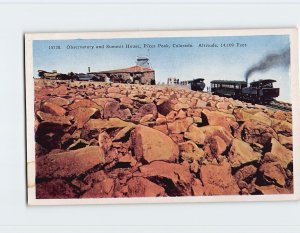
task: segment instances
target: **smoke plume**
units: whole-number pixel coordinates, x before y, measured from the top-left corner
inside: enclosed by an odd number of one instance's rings
[[[290,49],[289,47],[278,53],[269,54],[258,63],[249,68],[245,74],[245,78],[247,83],[249,78],[253,73],[258,72],[265,72],[271,69],[271,68],[280,66],[287,67],[290,65]]]

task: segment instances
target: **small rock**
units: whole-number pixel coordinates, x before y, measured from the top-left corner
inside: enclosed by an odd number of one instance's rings
[[[78,99],[76,100],[70,105],[69,106],[70,109],[73,110],[80,107],[87,108],[96,108],[100,110],[98,111],[102,111],[102,107],[101,107],[91,100],[87,99],[79,100]]]
[[[285,112],[284,112],[280,110],[276,110],[273,116],[275,119],[279,120],[286,121],[286,116]]]
[[[288,190],[288,189],[277,187],[276,185],[272,185],[262,186],[255,185],[255,188],[261,192],[262,194],[266,195],[283,194],[290,194],[293,193]]]
[[[77,196],[76,191],[72,188],[73,187],[64,181],[65,180],[59,179],[55,179],[45,182],[36,184],[36,198],[39,199],[61,199],[76,198]]]
[[[154,197],[165,196],[165,189],[160,186],[142,177],[134,177],[127,182],[128,188],[128,197]]]
[[[256,167],[252,165],[248,165],[248,166],[243,167],[236,172],[234,176],[236,179],[237,180],[244,180],[250,177],[254,176],[257,171],[257,168]]]
[[[107,93],[120,93],[120,91],[121,91],[119,87],[110,87],[107,89]]]
[[[105,130],[104,132],[100,133],[98,139],[100,149],[101,148],[105,151],[103,152],[107,152],[111,149],[112,145],[112,141],[110,137]]]
[[[88,140],[92,138],[97,138],[100,131],[104,129],[124,128],[125,127],[130,126],[134,127],[136,125],[130,122],[126,122],[118,118],[110,118],[108,119],[90,119],[84,126],[82,132],[82,138]]]
[[[117,133],[113,139],[113,141],[117,141],[122,140],[128,135],[129,135],[129,134],[135,127],[134,125],[130,125],[128,126],[127,126],[122,129]]]
[[[155,120],[154,119],[154,118],[153,114],[146,114],[148,115],[144,115],[141,119],[140,122],[141,124],[144,123],[151,121]]]
[[[58,105],[50,102],[47,102],[43,103],[41,107],[41,111],[57,116],[64,116],[66,112],[66,110]]]
[[[157,130],[167,135],[169,134],[168,128],[166,124],[161,124],[163,125],[157,125],[153,126],[153,129]]]
[[[173,163],[169,163],[161,161],[155,161],[147,165],[139,167],[140,173],[135,173],[134,176],[139,176],[146,177],[154,182],[156,182],[161,185],[165,188],[166,192],[169,196],[182,196],[191,195],[192,176],[190,172],[188,167],[179,164]]]
[[[166,122],[166,118],[164,117],[160,117],[156,119],[156,125],[165,124]]]
[[[86,191],[81,197],[84,198],[97,198],[110,197],[112,196],[114,184],[114,180],[108,177],[102,173],[102,171],[99,172],[93,173],[85,179],[85,183],[87,183],[92,187]]]
[[[116,100],[112,98],[95,98],[97,99],[92,99],[93,103],[94,102],[103,109],[104,109],[106,103],[111,102],[115,102]]]
[[[118,162],[121,163],[126,163],[130,165],[131,166],[135,166],[137,162],[130,154],[128,154],[126,155],[121,157]]]
[[[194,177],[192,185],[192,195],[195,196],[203,196],[204,193],[202,184],[200,180],[199,179],[195,179]]]
[[[82,148],[83,148],[89,145],[89,142],[86,141],[82,139],[79,139],[76,141],[67,148],[67,150],[76,150]]]

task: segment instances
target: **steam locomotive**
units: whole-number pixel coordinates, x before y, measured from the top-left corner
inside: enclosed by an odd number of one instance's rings
[[[279,96],[279,88],[273,88],[273,84],[276,80],[266,79],[264,80],[254,81],[250,83],[249,88],[246,81],[238,81],[216,80],[211,81],[211,92],[216,95],[228,97],[236,99],[253,103],[262,104],[268,104],[272,101]]]
[[[198,78],[196,79],[185,81],[180,81],[180,85],[184,86],[188,86],[191,90],[196,91],[203,91],[205,87],[204,79],[202,78]]]

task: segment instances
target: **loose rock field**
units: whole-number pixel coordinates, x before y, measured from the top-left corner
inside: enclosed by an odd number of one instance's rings
[[[292,117],[291,112],[285,112],[222,97],[175,87],[101,83],[97,82],[57,81],[35,79],[35,126],[36,192],[37,198],[43,199],[54,198],[84,198],[129,197],[186,196],[284,194],[293,193],[293,148]]]

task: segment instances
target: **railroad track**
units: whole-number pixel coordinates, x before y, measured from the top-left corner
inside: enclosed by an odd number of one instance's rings
[[[292,111],[292,106],[288,104],[284,103],[274,102],[269,103],[271,104],[266,105],[266,107],[278,110],[280,110],[288,112]]]

